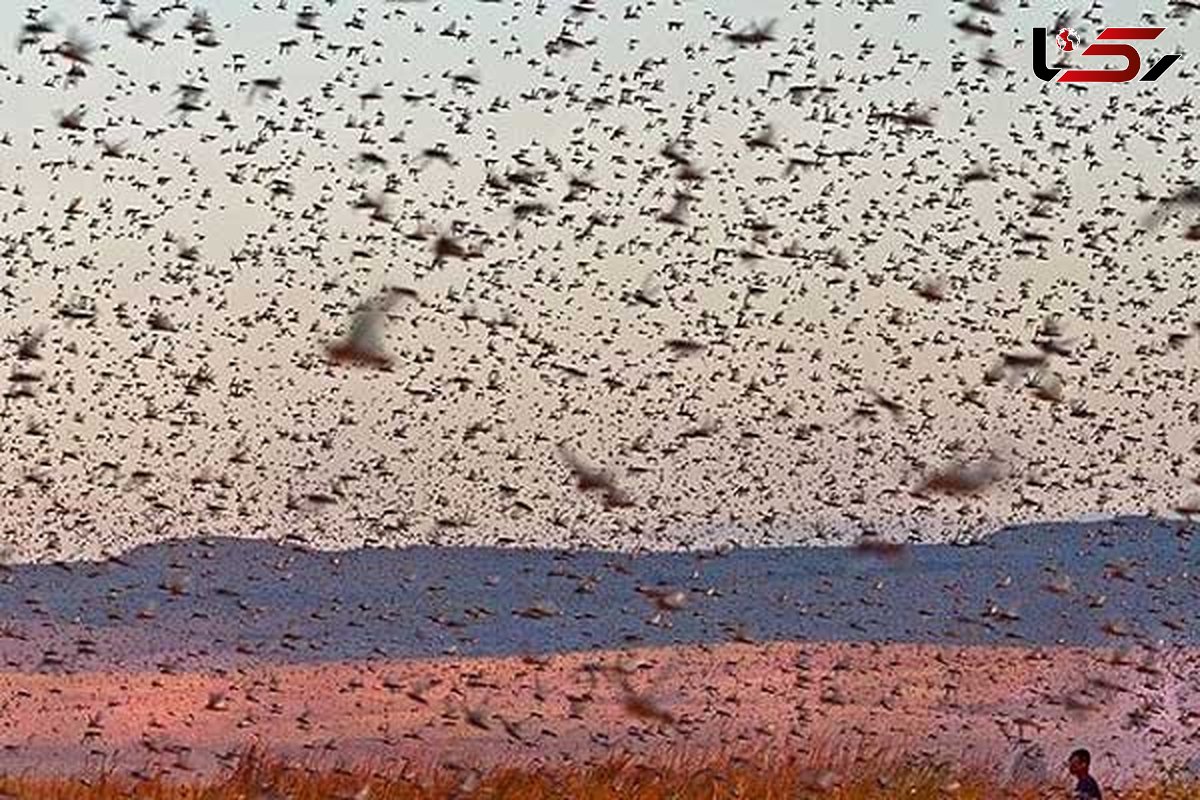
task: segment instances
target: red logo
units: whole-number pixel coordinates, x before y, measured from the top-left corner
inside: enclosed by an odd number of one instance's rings
[[[1102,30],[1097,37],[1098,41],[1089,45],[1081,52],[1082,56],[1099,56],[1120,57],[1126,62],[1123,69],[1062,69],[1049,67],[1046,63],[1046,28],[1034,28],[1034,73],[1043,80],[1051,82],[1061,70],[1062,74],[1056,81],[1062,83],[1086,83],[1091,82],[1120,83],[1134,80],[1141,70],[1141,55],[1135,46],[1125,42],[1136,41],[1150,41],[1155,39],[1166,29],[1161,27],[1109,27]],[[1139,80],[1145,81],[1156,81],[1181,55],[1169,54],[1161,57]],[[1055,42],[1061,52],[1073,52],[1079,39],[1075,31],[1066,27],[1055,35]]]

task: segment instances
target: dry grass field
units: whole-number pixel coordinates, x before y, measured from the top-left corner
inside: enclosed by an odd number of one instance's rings
[[[676,758],[655,763],[619,757],[588,766],[547,768],[501,767],[485,771],[445,768],[416,772],[364,763],[352,766],[298,762],[275,757],[260,749],[250,749],[226,772],[189,782],[158,776],[122,776],[101,771],[76,777],[0,776],[0,798],[7,800],[316,800],[716,800],[742,798],[757,800],[795,800],[812,797],[833,800],[951,800],[1068,798],[1067,784],[1048,786],[1012,785],[980,768],[913,764],[898,756],[867,767],[848,765],[833,755],[823,767],[813,759],[780,758],[755,761],[727,757],[700,759]],[[1165,778],[1159,783],[1107,791],[1112,800],[1181,800],[1200,797],[1200,782]]]

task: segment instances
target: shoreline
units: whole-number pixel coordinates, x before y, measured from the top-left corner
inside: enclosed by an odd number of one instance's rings
[[[825,742],[868,752],[908,750],[925,757],[960,760],[968,753],[989,753],[1013,770],[1022,749],[1041,745],[1046,763],[1057,764],[1056,752],[1087,741],[1109,774],[1125,780],[1155,774],[1158,758],[1194,752],[1183,716],[1190,710],[1180,688],[1200,675],[1200,661],[1191,647],[1164,651],[1155,665],[1136,655],[1113,663],[1111,649],[787,642],[594,651],[541,657],[411,660],[307,665],[261,664],[216,673],[184,672],[172,675],[149,672],[52,674],[0,672],[0,697],[7,698],[0,744],[0,774],[31,768],[68,771],[117,754],[118,771],[160,767],[184,774],[211,774],[225,754],[259,743],[288,757],[319,752],[351,760],[381,757],[424,763],[462,762],[481,768],[530,758],[544,767],[593,759],[616,750],[641,758],[666,747],[708,752],[777,750],[801,753],[810,742]],[[1126,729],[1131,717],[1158,703],[1141,732]]]

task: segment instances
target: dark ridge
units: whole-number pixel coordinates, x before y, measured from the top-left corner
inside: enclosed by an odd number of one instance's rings
[[[135,548],[116,560],[55,565],[15,565],[0,572],[0,668],[83,669],[138,666],[205,668],[260,662],[299,662],[383,657],[484,656],[742,640],[823,640],[990,644],[1121,646],[1141,641],[1180,645],[1200,642],[1193,620],[1200,616],[1200,554],[1192,524],[1152,518],[1127,517],[1099,522],[1038,524],[1007,528],[970,546],[922,544],[897,552],[882,548],[747,548],[721,552],[628,554],[602,551],[472,547],[373,548],[328,552],[258,540],[224,538],[171,540]],[[653,597],[670,589],[687,593],[682,609]]]

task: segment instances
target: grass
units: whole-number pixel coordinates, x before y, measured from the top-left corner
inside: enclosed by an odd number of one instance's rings
[[[756,763],[729,757],[690,762],[681,758],[651,766],[620,755],[598,765],[548,768],[508,767],[481,773],[468,770],[432,769],[419,774],[397,768],[385,769],[368,764],[351,767],[295,763],[255,749],[243,753],[234,767],[212,777],[183,782],[163,775],[134,777],[105,772],[80,777],[0,776],[0,800],[741,800],[802,800],[810,797],[825,800],[1037,800],[1069,797],[1064,783],[1054,786],[1013,786],[979,770],[952,772],[944,767],[879,763],[875,769],[816,769],[792,758]],[[1200,782],[1166,779],[1158,784],[1106,792],[1112,800],[1194,800],[1200,797]]]

